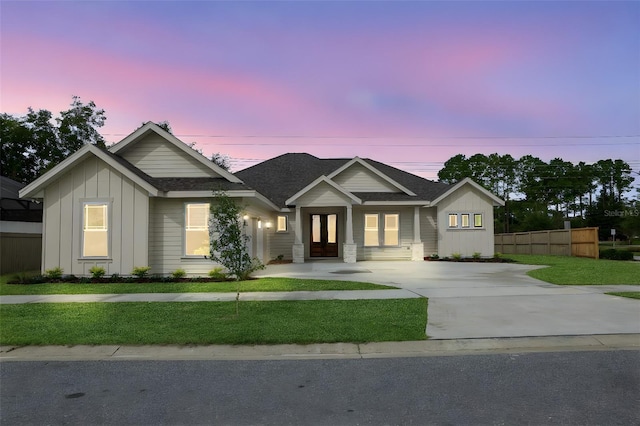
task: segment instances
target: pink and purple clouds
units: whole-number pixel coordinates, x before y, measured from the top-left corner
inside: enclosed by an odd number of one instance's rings
[[[32,2],[2,1],[1,7],[1,112],[20,115],[30,106],[57,112],[66,108],[74,94],[105,109],[108,119],[102,131],[109,142],[116,142],[145,121],[169,120],[177,136],[200,147],[207,155],[217,151],[230,155],[235,170],[285,152],[306,152],[323,157],[362,156],[383,161],[433,179],[444,161],[456,154],[497,153],[590,162],[605,158],[621,158],[640,171],[640,2],[359,2]]]

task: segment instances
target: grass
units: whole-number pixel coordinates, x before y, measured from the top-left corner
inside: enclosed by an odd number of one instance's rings
[[[531,277],[555,284],[564,285],[615,285],[619,284],[632,285],[640,285],[640,262],[593,259],[564,256],[534,255],[510,255],[506,256],[520,263],[534,265],[546,265],[550,267],[533,270],[526,273]]]
[[[137,293],[185,293],[218,292],[236,292],[236,282],[180,283],[116,283],[108,284],[52,283],[23,285],[19,284],[7,284],[6,274],[0,282],[0,295],[34,295],[57,294],[114,294]],[[258,279],[240,282],[240,292],[263,291],[267,292],[288,291],[316,291],[339,290],[376,290],[393,289],[393,287],[362,282],[323,280],[299,279],[275,277],[267,277]]]
[[[605,294],[635,299],[639,299],[640,301],[640,292],[609,292]]]
[[[414,299],[282,301],[249,301],[240,303],[240,315],[235,317],[235,302],[99,303],[55,303],[3,305],[0,311],[0,345],[94,345],[117,344],[139,345],[156,344],[273,344],[297,343],[398,341],[426,339],[427,298]]]

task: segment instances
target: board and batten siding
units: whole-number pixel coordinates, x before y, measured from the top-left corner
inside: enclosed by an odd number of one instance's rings
[[[460,188],[438,204],[438,221],[441,225],[439,233],[438,248],[438,256],[447,257],[454,253],[458,253],[465,257],[471,256],[476,252],[487,258],[494,255],[494,235],[493,204],[489,198],[468,184]],[[481,213],[483,217],[483,227],[478,229],[448,229],[448,215],[452,213]]]
[[[398,189],[382,178],[364,167],[360,164],[355,163],[337,175],[332,180],[350,192],[399,192]]]
[[[45,188],[43,223],[43,250],[42,271],[60,266],[65,273],[80,276],[90,275],[89,269],[94,266],[104,267],[107,275],[116,274],[129,275],[135,266],[148,266],[148,229],[149,197],[145,190],[96,157],[87,159]],[[82,259],[83,202],[107,201],[109,205],[109,229],[110,257],[106,259]]]
[[[174,145],[157,134],[153,133],[148,135],[143,139],[134,144],[131,148],[126,149],[121,153],[122,157],[147,174],[152,177],[219,177],[216,173],[181,150]]]

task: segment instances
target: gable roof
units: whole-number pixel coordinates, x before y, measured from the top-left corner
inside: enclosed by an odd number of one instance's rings
[[[47,186],[70,168],[84,160],[92,155],[97,157],[134,182],[146,190],[153,196],[158,196],[159,190],[150,183],[150,177],[123,159],[119,157],[99,148],[92,144],[87,144],[28,185],[20,190],[19,194],[21,198],[41,198],[40,192]]]
[[[452,186],[446,191],[440,195],[432,201],[431,205],[437,205],[441,201],[463,186],[468,184],[492,200],[494,206],[505,206],[505,201],[498,197],[494,194],[474,181],[470,178],[466,178]]]
[[[320,184],[325,183],[331,187],[336,191],[341,194],[350,199],[358,204],[362,204],[362,200],[357,197],[342,187],[331,180],[327,177],[323,175],[318,178],[313,182],[308,185],[304,188],[299,191],[287,200],[285,202],[286,205],[291,205],[295,204],[296,200],[298,199]]]
[[[361,164],[370,170],[375,168],[376,174],[399,189],[399,193],[379,192],[350,192],[354,197],[366,202],[429,202],[452,187],[444,183],[434,182],[376,161],[368,159],[355,158],[321,159],[306,153],[290,153],[282,155],[247,168],[236,173],[245,183],[258,191],[268,198],[279,207],[286,207],[290,198],[306,188],[320,177],[325,176],[329,179],[356,162]],[[400,189],[404,187],[407,191]]]
[[[354,158],[333,172],[327,177],[331,180],[345,170],[349,168],[355,164],[359,164],[399,190],[409,195],[413,196],[417,195],[413,192],[381,172],[370,164],[363,160],[358,157],[354,157]]]
[[[121,153],[129,149],[137,142],[145,138],[149,133],[154,132],[183,152],[218,175],[231,182],[238,183],[243,183],[238,177],[220,167],[195,150],[190,147],[173,135],[152,122],[147,122],[139,128],[119,142],[109,147],[109,152],[116,154]]]

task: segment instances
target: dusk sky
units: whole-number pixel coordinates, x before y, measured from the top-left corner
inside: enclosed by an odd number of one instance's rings
[[[118,141],[146,121],[169,121],[175,135],[185,142],[193,142],[208,155],[216,151],[231,156],[233,172],[285,152],[306,152],[321,157],[362,157],[375,159],[432,179],[447,159],[456,154],[494,153],[537,156],[547,161],[555,157],[574,162],[613,158],[626,160],[636,172],[640,172],[640,2],[484,1],[465,2],[395,1],[170,2],[142,1],[0,1],[1,28],[1,112],[23,116],[29,107],[51,110],[55,114],[69,106],[73,94],[106,110],[107,124],[100,130],[110,144]]]

